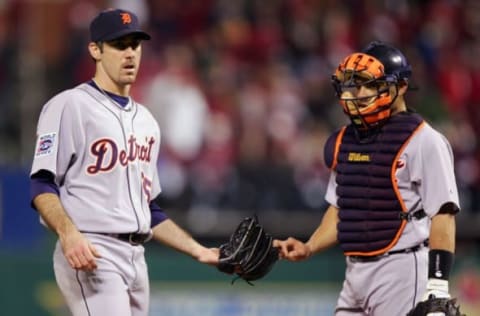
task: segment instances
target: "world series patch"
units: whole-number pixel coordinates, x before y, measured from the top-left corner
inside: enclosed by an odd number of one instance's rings
[[[56,133],[50,133],[48,134],[41,135],[38,137],[37,144],[35,154],[35,156],[40,156],[47,155],[51,153],[52,153],[55,143],[56,137]]]

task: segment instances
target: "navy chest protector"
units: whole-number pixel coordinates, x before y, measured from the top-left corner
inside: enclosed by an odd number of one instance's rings
[[[337,189],[339,213],[338,234],[338,239],[342,249],[346,255],[372,256],[381,254],[389,250],[395,245],[403,230],[407,221],[403,216],[407,211],[400,195],[395,177],[395,172],[399,163],[399,156],[402,150],[416,130],[422,126],[423,120],[419,115],[405,112],[391,117],[373,141],[368,143],[360,143],[355,136],[355,131],[351,125],[344,128],[331,135],[325,146],[325,159],[327,166],[337,172]]]

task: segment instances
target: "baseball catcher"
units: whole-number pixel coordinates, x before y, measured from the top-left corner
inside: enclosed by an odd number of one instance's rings
[[[231,282],[233,283],[237,278],[242,278],[250,284],[253,281],[264,277],[272,268],[275,263],[278,259],[278,250],[273,247],[273,239],[264,229],[259,223],[257,217],[248,217],[243,219],[230,237],[229,241],[220,246],[220,258],[218,268],[220,271],[231,274],[235,273],[238,277]]]
[[[386,43],[374,41],[362,49],[346,56],[334,71],[331,78],[339,103],[350,121],[333,132],[327,139],[324,146],[324,160],[331,173],[324,197],[328,206],[317,228],[305,243],[293,237],[274,242],[282,258],[292,261],[305,260],[338,244],[346,257],[346,274],[335,310],[335,316],[369,315],[374,316],[460,316],[460,311],[450,295],[448,282],[455,251],[455,215],[461,211],[455,177],[453,156],[450,142],[407,104],[406,95],[411,85],[412,67],[405,55],[398,48]]]

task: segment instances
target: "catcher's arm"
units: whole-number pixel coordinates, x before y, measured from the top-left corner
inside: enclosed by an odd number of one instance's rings
[[[450,298],[449,287],[448,282],[451,268],[453,264],[455,245],[455,219],[454,214],[448,213],[439,213],[432,218],[429,242],[430,242],[429,262],[428,279],[427,288],[422,300],[425,300],[432,295],[438,298]]]
[[[453,264],[455,245],[455,215],[459,209],[452,203],[445,203],[437,214],[432,219],[429,239],[430,245],[428,275],[428,280],[425,292],[421,301],[409,312],[408,316],[434,316],[438,315],[455,316],[461,316],[460,307],[456,304],[456,300],[451,298],[449,291],[449,277],[451,268]]]
[[[290,237],[284,241],[276,240],[274,242],[274,246],[279,248],[281,257],[291,261],[297,261],[304,260],[317,253],[329,248],[337,243],[338,208],[331,205],[327,210],[322,219],[321,223],[311,236],[308,241],[304,243],[292,237]]]

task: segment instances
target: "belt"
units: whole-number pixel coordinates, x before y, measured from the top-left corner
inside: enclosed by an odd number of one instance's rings
[[[152,237],[152,233],[143,234],[135,233],[126,233],[122,234],[111,234],[112,237],[115,237],[121,240],[129,243],[132,245],[139,245],[144,244],[149,241]]]
[[[88,232],[90,233],[103,235],[119,239],[120,240],[127,242],[132,245],[135,246],[144,244],[149,241],[152,237],[153,235],[151,231],[150,232],[145,234],[137,233],[110,233]]]
[[[429,243],[428,244],[428,239],[415,246],[408,248],[397,250],[389,251],[379,255],[373,256],[348,256],[349,260],[352,262],[372,262],[377,261],[383,258],[387,257],[391,255],[405,253],[410,253],[415,252],[419,250],[424,247],[427,247]]]

